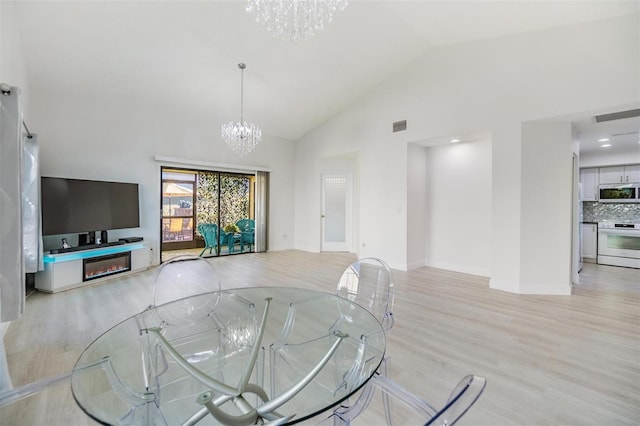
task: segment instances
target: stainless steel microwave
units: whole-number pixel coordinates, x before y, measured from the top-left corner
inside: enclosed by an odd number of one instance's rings
[[[633,183],[631,184],[615,184],[599,185],[599,201],[606,203],[613,203],[640,202],[640,184]]]

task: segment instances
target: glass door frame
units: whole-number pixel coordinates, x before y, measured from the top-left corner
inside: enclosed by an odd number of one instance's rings
[[[160,232],[161,252],[167,250],[193,249],[197,247],[195,235],[195,215],[197,208],[197,199],[196,195],[197,187],[197,182],[196,173],[191,170],[162,166],[160,175],[161,179],[160,206]],[[191,201],[191,208],[182,208],[181,214],[174,214],[170,211],[168,216],[164,213],[165,185],[174,184],[179,188],[183,186],[190,185],[192,189],[190,197]],[[193,174],[194,180],[184,179],[164,179],[165,172],[179,174]],[[166,240],[167,236],[172,233],[180,233],[181,238],[170,241]],[[172,229],[174,221],[180,226],[180,230]],[[177,198],[188,198],[188,194],[174,196]],[[165,223],[169,219],[169,224]]]

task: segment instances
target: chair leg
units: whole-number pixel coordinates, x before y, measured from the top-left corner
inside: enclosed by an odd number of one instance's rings
[[[348,419],[344,419],[337,415],[334,415],[333,418],[333,425],[336,426],[348,426],[350,425],[350,421]]]
[[[382,392],[382,399],[385,413],[386,423],[388,425],[392,425],[391,409],[391,405],[389,396],[387,392]],[[389,357],[385,357],[382,362],[380,368],[381,372],[384,377],[388,377],[388,364],[390,361]]]

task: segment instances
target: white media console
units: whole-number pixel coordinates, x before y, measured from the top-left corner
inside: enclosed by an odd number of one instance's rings
[[[35,288],[41,291],[51,293],[100,282],[111,278],[148,269],[151,263],[150,247],[140,243],[125,244],[72,252],[44,255],[44,270],[36,273]]]

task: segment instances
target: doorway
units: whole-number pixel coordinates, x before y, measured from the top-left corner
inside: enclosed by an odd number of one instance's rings
[[[256,200],[263,202],[266,193],[257,197],[256,186],[256,175],[252,174],[231,172],[185,169],[161,167],[162,203],[161,234],[161,260],[165,261],[172,257],[183,254],[191,254],[206,257],[255,252],[256,232]],[[262,221],[259,226],[265,226]]]
[[[352,231],[352,176],[348,173],[330,174],[322,174],[321,230],[322,236],[322,244],[321,251],[351,251]]]

